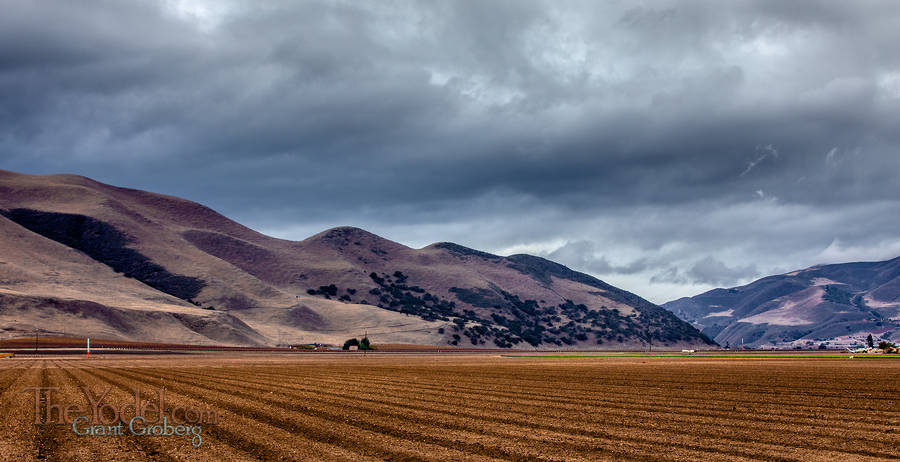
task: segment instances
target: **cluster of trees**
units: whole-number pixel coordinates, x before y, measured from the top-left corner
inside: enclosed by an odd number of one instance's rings
[[[375,350],[374,346],[372,346],[368,337],[364,337],[360,340],[356,338],[347,339],[343,345],[342,350],[349,350],[351,346],[356,346],[360,350]]]
[[[328,298],[333,296],[337,296],[338,290],[339,290],[335,284],[331,284],[326,286],[321,286],[317,289],[308,289],[307,292],[310,295],[322,295]]]
[[[541,344],[564,345],[571,345],[588,340],[593,334],[600,345],[605,340],[623,342],[628,337],[641,335],[638,324],[631,318],[623,316],[616,310],[590,310],[585,304],[576,304],[570,300],[556,306],[543,306],[536,300],[521,300],[518,296],[494,287],[493,295],[484,289],[468,289],[452,288],[451,290],[463,299],[477,306],[484,306],[493,301],[492,309],[505,311],[509,316],[497,313],[491,313],[490,327],[485,320],[479,319],[474,311],[464,310],[461,320],[455,321],[462,332],[474,344],[483,343],[480,338],[488,333],[494,337],[494,343],[500,347],[510,347],[523,342],[536,346]],[[463,329],[465,321],[480,323]]]
[[[467,289],[454,287],[450,289],[459,299],[477,307],[493,308],[495,312],[490,314],[490,319],[481,318],[474,310],[464,310],[455,322],[454,330],[461,331],[473,345],[485,344],[484,338],[493,338],[493,343],[499,347],[511,347],[523,342],[536,346],[543,342],[561,344],[563,343],[553,335],[545,335],[547,328],[540,323],[550,321],[556,313],[555,308],[542,308],[536,300],[521,300],[516,296],[496,287],[489,289],[477,288]],[[512,316],[510,318],[495,311],[502,311]]]
[[[464,329],[465,322],[486,322],[506,329],[487,329],[495,338],[494,343],[501,347],[509,347],[522,342],[535,346],[543,344],[562,346],[586,341],[593,337],[598,345],[607,342],[621,342],[635,338],[648,343],[659,341],[663,343],[694,339],[696,333],[688,324],[679,322],[661,309],[642,308],[638,317],[624,315],[617,309],[603,306],[599,309],[591,309],[585,305],[568,300],[556,306],[543,306],[544,301],[524,300],[497,287],[491,289],[475,288],[470,289],[454,288],[449,289],[461,300],[478,307],[494,308],[490,321],[479,319],[474,312],[465,309],[460,319],[455,321],[460,330],[476,344],[484,330],[473,326]]]
[[[493,312],[487,318],[470,309],[458,311],[454,302],[434,296],[420,287],[408,284],[408,276],[396,270],[392,275],[371,273],[370,277],[379,287],[372,289],[369,294],[377,296],[380,307],[419,316],[427,320],[442,320],[454,322],[451,344],[458,345],[466,336],[472,345],[485,345],[489,340],[499,347],[512,347],[523,342],[533,346],[544,344],[562,346],[587,341],[593,336],[599,345],[605,342],[623,342],[630,338],[639,338],[650,343],[654,339],[662,342],[679,340],[683,336],[689,338],[693,332],[688,329],[671,329],[670,320],[658,313],[651,313],[644,319],[623,315],[616,309],[591,310],[586,305],[567,300],[557,306],[544,306],[536,300],[521,300],[518,296],[494,287],[490,289],[478,288],[466,289],[454,287],[450,289],[459,299],[476,307],[491,308]],[[645,323],[652,324],[649,330],[644,328]]]
[[[368,294],[377,297],[377,307],[417,316],[429,321],[441,320],[453,322],[450,344],[457,345],[466,337],[472,345],[483,345],[491,341],[500,348],[512,347],[524,342],[532,346],[543,344],[562,346],[587,341],[593,337],[598,345],[607,342],[624,342],[628,339],[638,339],[650,343],[655,340],[662,343],[693,338],[695,334],[686,323],[677,324],[663,314],[642,309],[639,316],[625,316],[617,309],[592,309],[569,300],[555,306],[544,306],[544,301],[524,300],[497,287],[464,289],[454,287],[449,289],[460,300],[477,308],[490,308],[492,312],[484,317],[472,309],[458,310],[455,302],[433,295],[422,288],[408,283],[409,277],[399,270],[392,274],[371,272],[369,277],[378,287],[371,289]],[[341,291],[332,284],[307,291],[312,295],[336,296]],[[340,300],[350,301],[349,295],[341,295]],[[347,289],[348,294],[354,294],[355,290]]]
[[[321,286],[317,289],[308,289],[307,293],[314,296],[319,295],[324,296],[327,300],[337,296],[340,290],[335,284],[330,284]],[[352,301],[351,295],[356,294],[356,289],[350,288],[346,288],[346,293],[341,295],[338,298],[339,301],[350,302]]]
[[[379,287],[371,289],[369,293],[378,297],[378,306],[389,310],[418,316],[429,321],[441,320],[449,321],[451,317],[456,315],[454,302],[435,296],[418,286],[406,284],[408,276],[399,271],[395,271],[392,276],[385,274],[381,276],[373,272],[369,276]]]
[[[887,341],[882,340],[878,344],[878,349],[880,349],[887,353],[900,353],[900,351],[895,344]],[[875,348],[873,335],[869,334],[867,337],[866,342],[868,348]]]
[[[825,285],[823,299],[837,304],[852,305],[853,294],[841,286],[835,285]]]

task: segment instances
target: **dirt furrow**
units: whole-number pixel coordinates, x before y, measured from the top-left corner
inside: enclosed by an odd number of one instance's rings
[[[845,428],[854,428],[869,423],[875,419],[887,426],[900,425],[900,419],[886,418],[878,412],[869,411],[865,414],[847,415],[847,410],[831,415],[818,408],[813,408],[801,415],[783,412],[777,402],[763,407],[749,396],[739,403],[724,400],[714,395],[707,396],[707,405],[684,403],[680,396],[644,394],[637,390],[628,395],[611,395],[604,389],[599,389],[583,394],[578,400],[553,396],[543,396],[536,398],[531,392],[489,391],[472,388],[460,391],[457,387],[416,385],[395,381],[379,381],[361,377],[358,382],[368,383],[369,387],[406,393],[416,391],[426,394],[438,393],[442,396],[454,396],[464,402],[483,404],[513,402],[523,407],[535,409],[537,413],[547,407],[581,409],[588,407],[606,410],[617,409],[624,413],[645,412],[655,412],[674,413],[701,418],[722,418],[743,426],[763,428],[775,424],[790,424],[805,427],[813,426],[826,428],[830,426],[843,428],[836,436],[846,435]],[[307,379],[311,390],[324,385],[342,384],[347,389],[358,388],[339,379],[324,379],[316,377]],[[283,374],[259,372],[253,375],[278,380]],[[661,407],[660,403],[665,403],[665,407]]]
[[[803,397],[789,394],[791,400],[784,400],[785,396],[769,400],[761,399],[750,392],[742,392],[738,386],[726,395],[703,391],[695,391],[690,395],[674,390],[666,390],[655,387],[651,389],[630,386],[626,384],[604,385],[579,390],[575,395],[571,389],[562,390],[549,388],[544,391],[535,391],[528,387],[517,384],[515,393],[508,391],[508,387],[498,386],[498,384],[513,383],[498,379],[489,385],[479,386],[447,385],[458,383],[457,379],[448,376],[443,382],[426,385],[421,385],[384,379],[384,375],[379,376],[361,372],[357,377],[359,381],[370,381],[374,383],[395,384],[411,387],[417,386],[445,391],[451,388],[465,394],[514,397],[518,399],[531,398],[535,400],[557,403],[582,403],[585,392],[596,394],[597,390],[603,390],[605,401],[602,405],[613,403],[645,402],[654,399],[670,399],[676,396],[686,409],[693,408],[719,408],[726,412],[733,411],[732,407],[747,409],[752,406],[755,414],[769,412],[772,418],[780,420],[796,415],[804,416],[830,414],[839,409],[851,422],[861,411],[866,413],[864,418],[859,418],[860,423],[876,418],[890,425],[900,424],[900,411],[898,407],[897,389],[891,390],[895,396],[893,400],[880,402],[881,409],[873,409],[872,404],[862,401],[865,406],[852,407],[849,400],[825,407],[819,399],[811,399],[810,402],[798,403]],[[553,379],[548,377],[547,381],[553,383]],[[770,407],[771,411],[762,408]]]
[[[789,396],[797,400],[804,399],[818,403],[814,407],[818,409],[830,410],[878,412],[884,417],[896,418],[900,417],[900,410],[897,405],[899,388],[895,387],[878,391],[884,396],[873,396],[871,400],[867,398],[851,398],[849,390],[846,396],[839,395],[830,405],[826,405],[821,396],[796,394],[758,394],[739,382],[735,382],[726,390],[708,390],[695,386],[688,381],[682,382],[676,386],[668,387],[640,382],[598,380],[591,376],[572,377],[570,382],[565,376],[548,375],[541,381],[541,385],[529,385],[515,378],[497,374],[496,370],[485,370],[483,374],[476,374],[480,379],[471,380],[453,375],[443,377],[442,383],[432,380],[436,386],[455,388],[465,393],[483,391],[497,392],[504,389],[502,384],[517,383],[517,389],[522,389],[522,395],[534,397],[538,399],[551,395],[556,399],[578,400],[585,393],[589,393],[601,388],[611,396],[635,396],[634,390],[641,390],[640,396],[665,397],[677,394],[680,399],[688,403],[699,402],[709,404],[709,396],[715,395],[718,400],[726,400],[729,406],[733,403],[747,403],[746,396],[752,396],[754,405],[775,404],[788,409],[796,406],[808,408],[812,405],[798,405],[793,402],[785,402],[782,397]],[[388,371],[376,375],[361,369],[356,373],[360,380],[381,380],[392,383],[400,383],[390,379],[391,375]],[[563,390],[545,384],[566,381],[569,385]],[[589,387],[571,385],[572,381],[578,383],[591,382]],[[893,383],[900,383],[900,375],[897,375]],[[883,408],[873,410],[873,402]],[[773,399],[768,401],[763,397],[772,395]],[[528,375],[528,371],[522,371],[520,375]],[[853,403],[862,404],[857,407],[850,406]],[[847,386],[835,384],[839,389]],[[456,385],[461,381],[464,385]]]
[[[104,438],[102,442],[104,450],[116,454],[117,460],[150,460],[164,462],[173,462],[180,459],[172,454],[165,451],[160,443],[160,438],[136,437],[125,430],[122,436]],[[64,367],[60,370],[72,381],[80,387],[85,387],[96,396],[102,396],[108,392],[105,402],[118,406],[133,400],[131,396],[120,389],[116,388],[92,375],[87,368],[83,369],[79,367]],[[127,429],[127,423],[122,426]],[[106,417],[111,417],[107,412]]]
[[[35,446],[31,443],[38,438],[38,429],[34,422],[34,406],[30,393],[21,391],[27,388],[41,386],[41,361],[26,360],[29,365],[16,374],[14,380],[8,384],[0,395],[0,451],[5,460],[34,460],[36,456]]]
[[[234,413],[212,403],[203,394],[191,396],[172,392],[175,390],[166,384],[154,383],[153,387],[162,386],[166,388],[167,408],[170,412],[176,405],[191,406],[195,408],[202,408],[211,404],[218,413],[218,423],[214,425],[204,426],[204,440],[203,445],[208,451],[223,455],[232,453],[239,454],[230,458],[226,457],[219,460],[338,460],[373,460],[358,453],[310,440],[300,433],[292,432],[257,421],[241,413]],[[98,375],[97,379],[113,385],[121,390],[131,392],[135,387],[144,388],[150,387],[150,383],[120,374],[121,370],[111,368]]]
[[[526,414],[519,412],[517,403],[494,407],[454,402],[441,403],[446,397],[438,395],[433,399],[420,396],[403,395],[402,390],[381,390],[372,393],[354,386],[344,392],[319,389],[313,390],[298,390],[296,386],[277,383],[203,374],[218,383],[229,383],[245,388],[251,385],[261,393],[274,392],[310,403],[315,402],[323,406],[338,404],[344,409],[353,408],[369,414],[380,412],[379,408],[385,407],[392,410],[392,416],[409,418],[411,414],[424,413],[417,425],[436,420],[444,420],[464,417],[478,423],[491,422],[494,431],[504,425],[535,427],[556,432],[556,435],[578,435],[590,438],[600,437],[595,429],[613,426],[618,430],[627,429],[637,432],[648,430],[647,422],[651,422],[654,431],[670,433],[669,438],[677,439],[683,436],[683,429],[692,423],[702,430],[693,432],[695,438],[724,440],[735,446],[744,448],[748,456],[764,455],[769,458],[781,456],[786,450],[778,441],[784,439],[785,429],[766,431],[752,428],[746,429],[736,422],[710,421],[697,421],[692,417],[661,412],[612,416],[607,413],[597,415],[587,410],[577,414],[559,413],[557,408],[545,407],[538,413]],[[851,448],[845,452],[876,457],[890,455],[891,444],[874,438],[854,441],[845,435],[842,439],[822,438],[814,439],[802,434],[803,441],[794,440],[791,444],[802,451],[828,449]],[[502,435],[509,437],[529,439],[527,435]],[[838,451],[832,451],[832,455],[839,455]],[[494,411],[490,416],[487,411]]]
[[[593,427],[611,425],[639,430],[645,428],[644,424],[634,422],[652,422],[656,430],[679,433],[687,426],[698,422],[698,414],[687,415],[669,411],[663,403],[640,411],[632,409],[621,411],[605,407],[598,412],[588,407],[561,409],[557,406],[534,406],[532,412],[522,412],[522,404],[511,400],[501,404],[490,403],[464,397],[451,397],[439,392],[427,394],[410,394],[401,389],[373,389],[355,384],[325,389],[315,384],[305,385],[279,383],[273,380],[231,379],[225,376],[211,375],[207,372],[202,375],[213,380],[256,386],[263,390],[285,390],[300,399],[326,402],[340,400],[346,406],[361,402],[425,411],[437,411],[483,419],[486,412],[492,410],[507,417],[516,416],[521,419],[543,419],[543,427],[562,432],[584,431]],[[865,432],[857,428],[827,427],[813,421],[800,424],[795,422],[774,422],[770,425],[762,424],[747,426],[748,422],[733,419],[704,417],[700,420],[704,438],[716,438],[738,442],[754,442],[766,445],[773,444],[783,438],[784,433],[794,433],[792,445],[809,449],[824,448],[866,448],[847,451],[870,456],[886,456],[900,441],[897,437],[875,429]]]
[[[367,406],[362,401],[317,399],[312,395],[288,399],[279,396],[290,395],[290,390],[274,388],[259,389],[245,392],[247,388],[239,377],[237,385],[223,386],[220,381],[216,388],[226,393],[242,395],[249,397],[256,396],[276,406],[287,408],[299,401],[303,402],[303,412],[313,415],[327,415],[330,409],[336,407],[342,410],[342,414],[333,418],[353,418],[361,422],[371,421],[376,415],[379,432],[388,433],[399,428],[414,428],[422,430],[420,435],[411,438],[426,438],[442,445],[440,438],[436,440],[432,434],[454,435],[470,439],[472,434],[480,435],[479,442],[486,445],[506,445],[519,448],[520,453],[516,457],[524,457],[536,447],[544,454],[559,454],[564,460],[572,449],[577,449],[586,454],[600,455],[609,447],[626,443],[635,450],[655,448],[662,441],[653,436],[636,436],[628,431],[609,431],[589,429],[555,431],[558,427],[551,430],[541,424],[498,418],[491,418],[485,415],[452,415],[406,406],[399,410],[390,406]],[[710,452],[717,453],[701,445],[691,444],[688,437],[680,435],[665,441],[671,451],[677,448],[682,452],[679,457],[708,457]],[[780,458],[775,451],[741,450],[732,447],[729,453],[740,456],[764,458],[771,460],[791,460]],[[648,451],[647,455],[654,454],[654,450]],[[487,435],[494,437],[488,440]]]
[[[0,460],[147,460],[491,460],[900,460],[900,361],[786,360],[721,360],[622,358],[505,358],[481,354],[435,355],[204,353],[173,355],[100,355],[90,360],[72,357],[15,358],[0,365]],[[109,399],[119,403],[132,399],[133,387],[154,391],[165,386],[168,413],[181,406],[215,409],[220,419],[218,425],[203,425],[203,448],[193,448],[184,437],[85,437],[33,424],[33,398],[20,389],[45,384],[59,388],[55,401],[72,400],[82,403],[81,385],[100,393],[110,388]]]
[[[58,426],[45,424],[38,426],[37,434],[34,440],[34,446],[36,449],[36,458],[39,460],[47,460],[51,461],[62,460],[57,450],[58,445],[64,430]],[[41,369],[40,387],[45,389],[51,386],[50,376],[47,363],[43,362],[40,367]],[[46,415],[47,405],[46,399],[40,399],[40,415]]]
[[[439,451],[434,446],[426,444],[412,444],[399,438],[388,438],[362,426],[354,426],[342,420],[330,421],[314,416],[300,416],[292,409],[274,409],[261,403],[257,398],[252,396],[248,399],[240,399],[229,393],[224,393],[206,384],[200,386],[190,382],[183,383],[166,376],[170,371],[163,372],[152,369],[140,370],[148,375],[138,375],[132,370],[109,370],[103,371],[141,383],[163,386],[170,390],[185,396],[205,401],[236,416],[254,420],[257,424],[274,427],[290,434],[300,435],[312,441],[338,447],[345,451],[356,452],[364,456],[387,460],[415,459],[424,460],[440,460],[432,454],[448,451]],[[449,450],[453,458],[460,460],[474,460],[470,455],[459,451]],[[157,375],[150,375],[153,371]],[[115,380],[106,376],[111,381]]]
[[[556,457],[532,457],[512,452],[504,447],[515,445],[513,441],[504,440],[496,444],[488,444],[489,440],[480,432],[472,432],[471,429],[453,432],[447,428],[437,428],[430,432],[423,430],[429,422],[422,422],[416,425],[390,425],[381,420],[374,420],[368,415],[349,414],[346,407],[334,406],[339,412],[327,409],[317,409],[310,411],[305,404],[294,402],[285,402],[275,403],[259,394],[246,393],[238,389],[220,389],[229,396],[243,397],[249,404],[244,404],[248,409],[260,407],[280,409],[284,412],[304,413],[308,417],[321,421],[323,425],[334,425],[338,423],[350,424],[357,427],[364,427],[376,432],[383,438],[397,438],[415,444],[423,444],[443,446],[442,453],[458,449],[471,456],[483,456],[498,457],[519,460],[573,460],[574,454],[561,459]],[[642,454],[647,458],[656,451],[649,448],[641,448],[629,441],[616,439],[609,447],[598,448],[598,455],[604,453],[603,457],[614,457],[622,451],[614,448],[628,447],[628,454]],[[357,444],[350,435],[344,435],[345,444]]]

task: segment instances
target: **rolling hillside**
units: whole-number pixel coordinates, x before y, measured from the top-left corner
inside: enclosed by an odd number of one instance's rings
[[[676,347],[708,343],[708,339],[667,311],[639,297],[542,258],[525,255],[498,256],[443,242],[415,250],[354,227],[333,228],[299,242],[271,238],[238,224],[201,205],[175,197],[110,186],[80,176],[66,175],[35,176],[0,171],[0,323],[6,336],[36,331],[147,341],[257,345],[315,342],[337,343],[367,331],[374,342],[446,344],[489,347],[594,348],[640,347],[650,341],[656,346]]]
[[[864,262],[817,266],[781,275],[767,277],[744,286],[725,289],[717,289],[695,296],[669,302],[663,305],[722,345],[739,346],[742,340],[747,346],[817,346],[824,343],[830,346],[862,345],[870,333],[875,339],[900,340],[900,258],[879,262]]]

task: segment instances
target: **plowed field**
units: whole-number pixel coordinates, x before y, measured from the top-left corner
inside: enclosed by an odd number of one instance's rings
[[[124,357],[19,357],[0,361],[0,460],[38,460],[489,460],[893,460],[900,458],[900,361],[829,359],[558,358],[510,358],[484,354],[445,355],[393,354],[263,355],[263,353]],[[110,390],[105,402],[118,406],[133,400],[133,389],[139,388],[150,395],[165,387],[165,410],[212,408],[218,412],[218,424],[202,424],[202,446],[194,447],[187,436],[78,436],[69,425],[35,425],[33,394],[21,392],[28,387],[55,387],[54,403],[87,404],[81,386],[98,396]],[[45,412],[46,403],[38,402],[38,413]]]

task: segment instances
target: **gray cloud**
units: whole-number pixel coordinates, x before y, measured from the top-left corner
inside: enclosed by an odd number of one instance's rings
[[[727,285],[740,280],[755,276],[759,273],[754,264],[741,267],[730,267],[711,256],[707,256],[694,264],[687,272],[688,276],[691,277],[693,282],[715,285]]]
[[[114,183],[196,199],[260,230],[299,239],[330,225],[355,224],[415,246],[448,239],[492,251],[530,251],[555,258],[660,302],[714,285],[726,285],[779,268],[791,268],[858,255],[891,256],[897,240],[900,161],[900,52],[897,46],[900,6],[895,2],[721,2],[711,1],[632,3],[514,1],[427,3],[267,2],[265,7],[237,2],[107,2],[89,4],[3,1],[0,29],[0,168],[37,173],[72,172]]]
[[[597,245],[591,241],[580,240],[568,243],[546,254],[547,258],[599,275],[620,274],[634,274],[646,270],[649,266],[646,259],[642,258],[621,266],[613,265],[603,255],[598,253]]]

